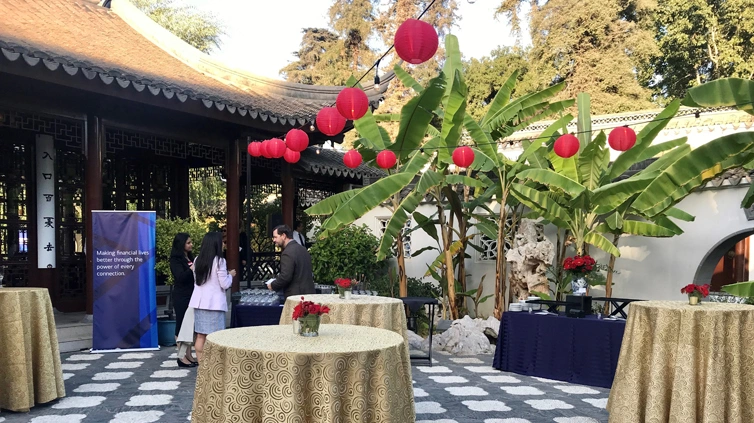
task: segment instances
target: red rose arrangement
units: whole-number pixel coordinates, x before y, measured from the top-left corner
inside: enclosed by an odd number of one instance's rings
[[[588,255],[581,256],[577,255],[573,257],[569,257],[564,260],[563,269],[574,274],[587,274],[593,271],[594,267],[596,266],[596,262],[593,258]]]
[[[682,288],[681,289],[681,293],[692,295],[697,295],[697,296],[701,295],[703,298],[709,295],[710,284],[698,285],[693,284],[689,284]]]
[[[294,309],[292,317],[293,320],[297,320],[300,318],[304,318],[310,315],[321,316],[321,315],[329,313],[330,308],[321,304],[316,304],[311,301],[305,301],[303,295],[300,300],[302,300]]]
[[[334,281],[336,285],[340,288],[345,289],[351,289],[353,285],[357,284],[354,280],[346,278],[339,278]]]

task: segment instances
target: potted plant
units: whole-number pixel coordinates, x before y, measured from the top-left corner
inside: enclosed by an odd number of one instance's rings
[[[588,255],[577,255],[573,257],[569,257],[564,260],[563,267],[571,276],[571,286],[573,295],[587,295],[588,284],[587,279],[588,275],[593,271],[596,264],[595,260]]]

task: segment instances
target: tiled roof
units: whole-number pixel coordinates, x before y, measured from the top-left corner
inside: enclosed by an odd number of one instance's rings
[[[387,175],[380,170],[362,163],[357,168],[353,169],[346,167],[343,161],[344,152],[331,149],[319,149],[319,154],[317,154],[317,149],[311,147],[302,152],[300,160],[297,164],[299,168],[304,169],[305,171],[328,176],[335,176],[339,177],[361,179],[366,185],[377,180],[382,177]]]
[[[296,126],[311,122],[320,108],[331,105],[342,88],[304,85],[268,79],[230,68],[188,45],[147,17],[126,0],[112,0],[112,9],[102,7],[92,0],[3,0],[0,9],[0,65],[3,58],[12,61],[23,60],[30,66],[44,66],[51,71],[68,73],[72,77],[80,72],[93,83],[117,84],[124,90],[135,90],[146,95],[162,96],[178,102],[201,101],[206,107],[285,125]],[[385,76],[379,89],[369,86],[365,90],[374,107],[379,102],[394,74]]]

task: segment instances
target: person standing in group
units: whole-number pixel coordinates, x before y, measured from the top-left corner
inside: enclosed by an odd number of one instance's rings
[[[174,280],[174,284],[172,292],[172,300],[176,316],[176,324],[175,335],[177,340],[181,328],[194,290],[193,257],[193,242],[188,233],[179,233],[175,235],[169,260],[169,265]],[[183,343],[179,341],[179,352],[178,365],[181,367],[192,367],[196,365],[194,358],[191,353],[191,346]]]
[[[293,241],[291,229],[285,225],[279,225],[273,231],[273,241],[275,245],[283,249],[280,260],[280,271],[275,279],[268,281],[268,289],[275,291],[283,290],[286,297],[303,295],[304,294],[312,294],[316,293],[313,278],[311,256],[305,247]]]
[[[208,334],[225,329],[225,315],[227,311],[227,301],[225,291],[231,287],[233,278],[236,274],[235,269],[227,270],[226,261],[223,257],[223,235],[219,232],[209,232],[203,239],[200,252],[194,264],[195,287],[190,301],[189,306],[195,309],[195,331],[197,335],[195,346],[198,360],[202,360],[203,347]]]
[[[294,230],[292,234],[292,240],[296,242],[305,247],[307,247],[306,239],[304,233],[304,224],[300,221],[296,221],[294,225]]]

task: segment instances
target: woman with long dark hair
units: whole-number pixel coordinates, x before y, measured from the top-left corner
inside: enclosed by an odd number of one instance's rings
[[[195,344],[198,359],[201,361],[204,343],[208,334],[225,329],[225,315],[227,311],[227,301],[225,291],[231,287],[233,278],[236,274],[234,269],[228,271],[223,252],[223,238],[221,232],[209,232],[203,239],[200,252],[194,264],[195,287],[190,301],[189,306],[195,309],[195,330],[197,337]]]
[[[184,320],[194,288],[194,284],[193,263],[194,259],[193,252],[193,242],[188,233],[179,233],[175,235],[169,260],[170,268],[174,281],[173,294],[173,304],[176,315],[176,324],[175,335],[177,339]],[[186,354],[179,354],[178,363],[179,367],[190,367],[195,366],[196,361],[192,355],[190,345],[185,346],[179,343],[179,352]]]

